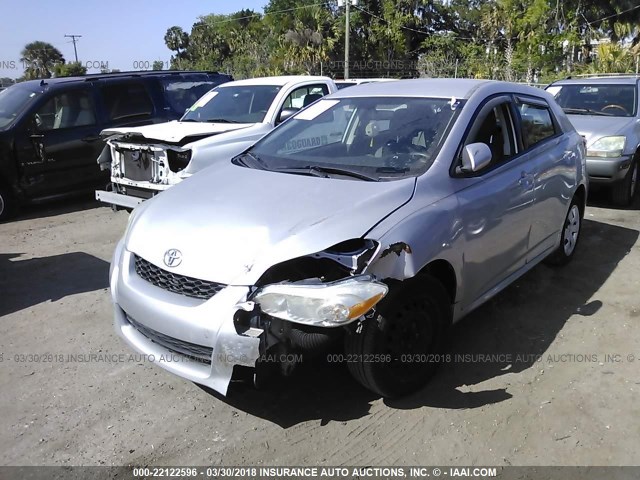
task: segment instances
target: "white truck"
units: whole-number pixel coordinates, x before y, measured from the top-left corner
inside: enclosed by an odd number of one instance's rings
[[[180,120],[140,127],[106,129],[100,133],[107,143],[97,161],[102,170],[111,169],[111,182],[107,190],[96,190],[96,199],[111,205],[114,209],[125,208],[130,209],[218,160],[230,159],[243,151],[290,116],[323,96],[338,91],[334,81],[328,77],[312,76],[277,76],[227,82],[209,91],[187,110]]]

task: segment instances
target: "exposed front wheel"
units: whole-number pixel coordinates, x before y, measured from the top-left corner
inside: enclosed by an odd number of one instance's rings
[[[570,261],[575,253],[579,240],[582,227],[582,213],[575,197],[570,206],[564,222],[560,244],[554,253],[547,258],[547,263],[554,265],[564,265]]]
[[[634,158],[627,174],[623,180],[612,186],[612,199],[615,204],[619,206],[627,206],[632,202],[637,190],[638,172],[640,165],[638,161]]]
[[[434,372],[440,360],[440,354],[451,320],[450,300],[446,291],[438,281],[428,275],[417,279],[412,279],[393,286],[385,299],[377,306],[372,318],[366,319],[356,327],[355,331],[347,334],[345,341],[345,350],[350,372],[363,386],[384,397],[395,397],[407,394],[417,390],[425,384]]]

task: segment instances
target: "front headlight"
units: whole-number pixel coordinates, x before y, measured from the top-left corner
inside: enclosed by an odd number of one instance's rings
[[[621,156],[624,150],[626,140],[626,136],[609,136],[598,139],[593,145],[587,149],[587,156],[609,158]]]
[[[363,315],[376,305],[388,292],[388,287],[384,284],[375,280],[370,276],[357,276],[343,280],[327,283],[320,283],[277,284],[267,286],[258,291],[253,299],[260,307],[262,311],[272,316],[297,323],[316,326],[331,327],[343,326],[355,320]]]

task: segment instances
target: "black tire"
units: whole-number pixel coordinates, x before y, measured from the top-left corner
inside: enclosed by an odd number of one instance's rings
[[[17,203],[14,198],[9,189],[0,184],[0,222],[8,220],[10,218],[14,215]]]
[[[623,207],[627,206],[631,203],[637,192],[637,183],[640,165],[637,158],[634,158],[625,178],[612,186],[612,200],[615,205]]]
[[[385,299],[376,307],[372,317],[364,321],[345,337],[345,353],[349,360],[347,364],[350,372],[360,384],[379,395],[389,398],[397,397],[416,391],[425,385],[436,369],[441,351],[451,323],[451,302],[443,285],[432,277],[426,275],[393,286]]]
[[[574,197],[566,214],[562,229],[562,235],[560,244],[556,250],[545,260],[545,263],[555,266],[563,266],[570,262],[575,254],[580,238],[580,234],[582,230],[583,211],[583,207],[579,202],[579,200]]]

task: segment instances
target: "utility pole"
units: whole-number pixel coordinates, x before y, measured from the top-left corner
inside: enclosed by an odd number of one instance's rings
[[[64,35],[64,37],[71,38],[73,43],[75,56],[75,62],[78,63],[78,58],[76,44],[76,38],[80,38],[83,36],[81,35]]]
[[[345,49],[344,72],[344,79],[349,79],[349,44],[350,28],[349,24],[350,14],[350,5],[357,5],[357,0],[337,0],[338,7],[345,6]]]

